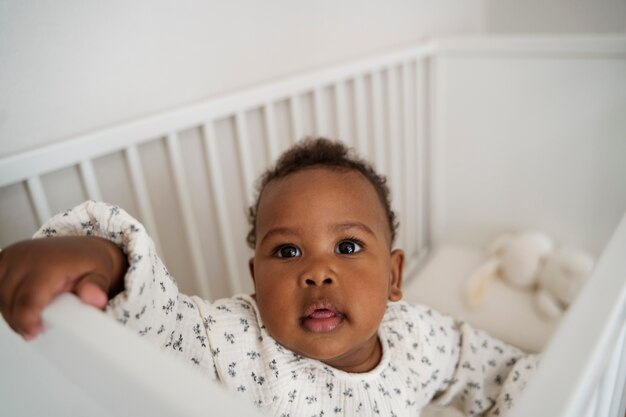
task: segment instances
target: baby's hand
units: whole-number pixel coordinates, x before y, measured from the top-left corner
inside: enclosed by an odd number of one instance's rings
[[[0,311],[11,328],[27,340],[34,338],[42,329],[41,318],[42,310],[61,292],[73,292],[84,302],[101,309],[105,307],[109,298],[123,290],[123,278],[128,267],[125,255],[114,243],[101,238],[90,236],[74,236],[37,239],[18,242],[0,251]]]

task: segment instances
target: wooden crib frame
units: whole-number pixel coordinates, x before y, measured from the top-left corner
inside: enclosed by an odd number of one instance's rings
[[[626,37],[609,38],[485,39],[427,41],[414,47],[340,65],[237,93],[0,159],[0,187],[24,187],[39,224],[53,214],[41,179],[49,172],[77,166],[86,199],[103,200],[93,160],[117,152],[123,153],[138,208],[138,215],[156,241],[158,252],[163,253],[139,147],[150,141],[161,141],[166,149],[197,288],[203,297],[214,298],[215,292],[207,279],[207,256],[202,250],[198,217],[179,138],[181,132],[192,128],[200,132],[212,204],[223,252],[230,293],[245,291],[236,262],[243,250],[232,238],[235,222],[227,204],[229,190],[224,179],[224,159],[220,154],[216,124],[220,119],[232,121],[239,171],[234,186],[240,188],[243,203],[251,203],[253,196],[254,164],[250,144],[253,136],[260,136],[272,161],[287,144],[279,142],[278,103],[283,103],[287,116],[288,136],[295,138],[308,134],[345,138],[391,179],[392,191],[406,228],[399,238],[408,255],[407,277],[415,274],[433,246],[439,244],[445,223],[445,202],[439,186],[443,174],[440,155],[445,152],[443,113],[446,107],[438,94],[441,55],[468,54],[508,54],[588,57],[605,56],[626,59]],[[625,407],[626,351],[626,261],[626,219],[622,219],[588,283],[570,310],[546,350],[536,376],[530,383],[523,398],[513,411],[513,416],[623,416]],[[59,353],[68,337],[76,342],[77,355],[100,358],[102,372],[140,393],[135,398],[123,397],[119,407],[111,405],[110,412],[123,414],[122,410],[135,410],[137,414],[166,415],[205,415],[208,403],[217,412],[250,411],[186,368],[168,364],[159,369],[152,364],[163,359],[121,329],[69,297],[61,297],[46,312],[47,334],[34,344],[50,361],[60,363]],[[174,373],[193,382],[194,390],[165,391],[155,380]],[[93,381],[92,397],[103,404],[110,404],[117,392],[102,389],[105,383]],[[252,134],[248,113],[256,111],[262,120],[261,133]],[[74,380],[81,381],[88,377],[79,365],[65,370]],[[124,340],[125,355],[110,354],[120,347],[114,341]],[[213,393],[209,399],[196,393],[202,390]],[[366,96],[370,98],[371,107],[365,108]],[[95,327],[102,329],[95,333],[87,330]]]

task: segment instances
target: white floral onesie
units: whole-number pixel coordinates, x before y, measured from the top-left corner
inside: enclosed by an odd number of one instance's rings
[[[128,256],[129,267],[125,280],[125,291],[110,301],[107,312],[119,322],[134,329],[142,336],[184,360],[198,366],[211,378],[219,382],[273,416],[418,416],[427,403],[452,404],[469,416],[484,414],[491,416],[503,415],[523,388],[536,364],[536,358],[426,307],[402,302],[389,303],[378,332],[384,352],[382,359],[375,369],[365,373],[347,373],[295,353],[283,347],[267,333],[253,299],[247,294],[212,302],[180,294],[175,282],[155,252],[153,243],[141,224],[117,206],[89,201],[52,218],[35,236],[86,235],[100,236],[115,241]]]

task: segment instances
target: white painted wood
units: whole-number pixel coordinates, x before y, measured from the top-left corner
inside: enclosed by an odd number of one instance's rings
[[[373,159],[378,170],[383,173],[387,173],[385,144],[386,142],[383,109],[383,99],[381,75],[381,70],[375,70],[371,76],[373,118],[373,130],[374,148]]]
[[[406,152],[403,136],[401,132],[400,112],[398,108],[398,87],[397,66],[393,65],[387,68],[387,114],[388,136],[386,148],[388,172],[390,180],[390,187],[392,195],[392,201],[399,215],[399,220],[402,222],[406,217],[405,203],[406,195],[403,191],[406,176],[402,175],[405,162],[403,156]],[[405,248],[407,247],[406,232],[406,228],[402,225],[397,232],[397,242],[399,246]]]
[[[98,184],[94,169],[91,160],[85,160],[80,162],[79,167],[80,172],[85,186],[88,198],[95,201],[103,201],[102,196]]]
[[[413,279],[418,276],[418,271],[426,265],[430,259],[430,255],[432,254],[429,249],[425,249],[419,253],[414,256],[407,259],[405,267],[403,274],[409,282]],[[407,282],[402,285],[408,284]]]
[[[435,58],[430,61],[429,72],[431,76],[428,95],[430,99],[429,108],[430,112],[429,117],[429,139],[428,143],[430,148],[428,159],[431,165],[430,173],[429,190],[430,197],[429,218],[430,237],[435,245],[441,243],[447,220],[446,189],[446,169],[444,165],[446,156],[446,120],[445,113],[446,105],[445,101],[446,91],[445,79],[446,63],[443,59]]]
[[[345,80],[339,80],[334,85],[337,127],[338,131],[338,138],[346,142],[351,142],[354,146],[354,140],[351,141],[352,136],[346,94]]]
[[[162,256],[163,252],[159,237],[153,210],[144,176],[141,162],[138,151],[136,146],[132,145],[125,149],[125,156],[130,175],[131,182],[135,196],[135,200],[138,206],[142,221],[150,235],[154,243],[158,254]]]
[[[576,416],[582,410],[587,409],[589,399],[605,372],[609,356],[615,347],[626,319],[626,265],[623,258],[626,251],[626,216],[625,214],[608,244],[584,288],[561,321],[560,325],[543,353],[541,362],[535,374],[527,386],[524,394],[511,412],[510,417],[542,415],[557,417]]]
[[[172,166],[172,172],[174,179],[179,207],[183,216],[183,221],[185,228],[185,233],[197,284],[201,291],[204,298],[211,299],[211,292],[209,282],[209,277],[203,256],[201,242],[199,236],[199,231],[193,210],[192,202],[187,180],[184,170],[184,164],[180,150],[177,134],[171,131],[166,138],[166,144],[170,161]]]
[[[268,101],[288,97],[295,98],[300,92],[310,90],[320,85],[332,84],[338,79],[344,79],[385,65],[390,61],[400,61],[410,57],[429,56],[433,54],[433,46],[427,42],[410,48],[405,48],[376,56],[288,78],[236,93],[218,97],[176,110],[159,114],[104,130],[77,137],[66,141],[6,157],[0,159],[0,187],[14,183],[32,176],[75,164],[85,159],[91,159],[123,149],[130,145],[143,143],[168,131],[178,131],[201,125],[207,119],[225,118],[242,109],[257,107]],[[302,135],[302,130],[295,130],[298,138]],[[299,109],[299,102],[295,104]]]
[[[252,416],[259,415],[252,405],[238,398],[191,367],[178,360],[116,322],[98,310],[83,304],[73,295],[66,293],[57,297],[43,313],[45,332],[30,344],[41,355],[61,369],[66,377],[80,387],[82,391],[111,415],[120,416],[175,416],[198,417],[207,415],[207,410],[216,415],[241,415]]]
[[[212,202],[214,206],[216,215],[215,221],[218,226],[219,234],[230,285],[233,293],[242,293],[242,287],[238,273],[236,253],[233,238],[231,231],[232,223],[226,201],[225,183],[223,179],[220,158],[216,142],[215,128],[213,122],[208,122],[203,125],[203,134],[205,153],[205,158],[209,173],[209,181],[211,189]]]
[[[603,401],[608,401],[610,405],[604,415],[611,416],[624,416],[626,403],[626,321],[622,325],[621,333],[615,346],[614,352],[608,367],[607,372],[614,372],[614,379],[608,376],[606,382],[606,389],[609,393],[608,397],[603,398]]]
[[[622,389],[621,393],[622,394],[617,397],[615,397],[620,405],[618,409],[618,413],[612,414],[619,417],[626,415],[626,390]],[[621,379],[624,380],[625,378]]]
[[[277,131],[276,116],[274,106],[274,104],[270,102],[264,104],[263,108],[264,124],[265,122],[266,132],[267,144],[269,152],[270,160],[274,161],[278,158],[279,154],[278,135]]]
[[[601,387],[596,387],[593,391],[590,399],[588,401],[584,413],[579,413],[579,415],[583,415],[585,417],[601,417],[597,413],[598,402],[599,394],[599,388]]]
[[[302,112],[300,102],[300,96],[296,94],[291,95],[289,100],[291,121],[292,129],[292,134],[291,143],[295,143],[304,137],[304,132],[302,122]]]
[[[323,91],[322,87],[318,86],[313,90],[314,108],[315,128],[317,136],[330,137],[328,122],[328,109],[323,98]]]
[[[40,180],[39,176],[33,176],[26,180],[27,189],[35,210],[35,212],[39,225],[43,225],[51,216],[51,213],[46,195]]]
[[[252,185],[255,179],[252,169],[252,159],[250,154],[250,150],[248,128],[244,111],[237,112],[235,117],[236,129],[236,140],[239,159],[239,165],[241,174],[242,188],[247,205],[251,204],[253,200],[252,189]]]
[[[426,111],[427,107],[426,98],[426,92],[427,92],[424,68],[426,61],[422,59],[415,62],[415,109],[414,114],[415,120],[414,124],[415,128],[415,152],[413,155],[415,167],[415,176],[416,188],[411,192],[415,193],[417,210],[416,217],[417,221],[415,230],[417,251],[421,251],[427,244],[427,240],[431,229],[429,214],[432,207],[427,203],[426,192],[432,192],[432,189],[427,190],[427,187],[434,184],[433,180],[427,182],[425,177],[426,173],[430,167],[427,167],[426,146]],[[432,136],[429,141],[432,142]]]
[[[354,79],[355,112],[356,124],[356,141],[357,147],[362,155],[370,155],[370,151],[368,143],[369,133],[367,122],[366,102],[364,81],[364,77],[361,75],[357,75]]]
[[[405,237],[404,249],[410,258],[418,251],[416,246],[417,237],[416,229],[417,225],[416,218],[420,209],[416,204],[417,179],[415,170],[417,157],[414,146],[416,139],[413,124],[415,118],[412,111],[411,102],[412,96],[415,96],[416,91],[410,89],[411,65],[411,61],[405,61],[401,67],[402,83],[401,81],[402,111],[402,123],[403,165],[402,175],[404,179],[403,184],[402,192],[404,204],[404,226],[401,225],[405,232]]]

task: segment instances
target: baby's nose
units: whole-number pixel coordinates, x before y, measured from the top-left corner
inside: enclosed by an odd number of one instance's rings
[[[309,254],[309,256],[303,259],[301,265],[302,268],[299,273],[301,287],[306,288],[319,287],[331,285],[337,283],[337,266],[334,261],[333,254]]]
[[[319,277],[312,277],[306,278],[305,282],[307,286],[314,286],[329,285],[333,283],[334,282],[333,278],[326,276],[321,276]]]

